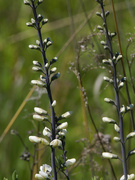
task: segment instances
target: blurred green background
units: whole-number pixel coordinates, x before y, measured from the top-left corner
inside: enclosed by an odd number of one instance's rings
[[[98,142],[96,143],[95,131],[88,115],[87,117],[89,132],[89,141],[86,140],[86,132],[84,126],[79,85],[74,72],[69,69],[74,69],[76,57],[79,54],[80,58],[81,69],[83,84],[86,91],[93,118],[100,132],[104,134],[108,134],[112,137],[116,134],[113,129],[112,125],[103,124],[101,117],[106,116],[117,118],[115,114],[115,109],[110,106],[105,104],[103,100],[106,97],[114,98],[113,88],[101,80],[104,75],[108,75],[108,71],[101,63],[105,53],[99,42],[105,38],[99,34],[96,28],[97,25],[102,25],[100,18],[95,15],[96,11],[100,11],[99,7],[95,0],[76,0],[72,1],[68,0],[64,1],[58,0],[46,0],[39,7],[37,11],[50,21],[42,29],[43,38],[50,37],[54,44],[47,51],[47,59],[49,60],[58,55],[59,59],[56,65],[58,70],[61,74],[60,78],[52,84],[53,97],[57,102],[56,111],[58,115],[70,110],[73,110],[73,115],[68,120],[69,124],[68,131],[66,138],[66,146],[68,158],[75,157],[79,165],[71,170],[71,179],[77,180],[90,179],[95,176],[102,177],[107,180],[113,179],[107,160],[103,160],[101,157],[102,150]],[[31,89],[30,81],[39,77],[37,73],[34,73],[31,69],[33,60],[37,60],[42,61],[40,53],[28,48],[28,44],[35,44],[36,39],[38,39],[37,34],[35,30],[26,26],[26,22],[29,22],[33,16],[30,8],[24,5],[22,0],[14,0],[10,1],[0,1],[0,80],[1,84],[0,89],[0,136],[2,134],[21,104]],[[48,109],[48,99],[46,94],[37,88],[19,115],[11,128],[0,143],[0,179],[7,178],[11,179],[12,172],[16,169],[20,180],[25,179],[30,179],[30,173],[28,163],[20,159],[21,154],[25,151],[24,147],[17,136],[11,135],[10,130],[13,129],[17,130],[25,143],[33,153],[33,146],[28,139],[28,132],[34,129],[32,118],[33,108],[38,105],[43,108]],[[132,62],[131,70],[133,77],[135,77],[134,66],[134,55],[135,7],[135,1],[121,0],[118,1],[114,0],[121,40],[123,53],[127,75],[129,75],[126,59]],[[115,31],[114,19],[112,12],[111,2],[107,0],[105,9],[110,11],[110,15],[108,18],[108,25],[111,32]],[[118,178],[122,175],[122,167],[119,161],[113,159],[112,163]],[[111,148],[113,153],[120,153],[120,146],[112,141],[106,147]],[[129,114],[125,116],[125,134],[129,133],[130,127],[130,118]],[[130,78],[128,78],[128,82],[132,103],[135,103],[135,94],[132,87]],[[80,54],[75,51],[75,43],[80,42],[82,50]],[[121,93],[122,102],[127,104],[125,88]],[[114,38],[114,52],[119,51],[118,48],[117,38]],[[131,172],[135,170],[132,166],[135,160],[135,156],[132,156],[131,163]],[[122,77],[122,68],[119,64],[118,75]],[[49,154],[45,155],[43,163],[46,163]],[[131,146],[135,146],[134,140],[131,140]],[[77,32],[74,39],[72,36],[74,32]],[[85,23],[86,19],[89,15],[89,21]],[[129,43],[129,48],[127,49]]]

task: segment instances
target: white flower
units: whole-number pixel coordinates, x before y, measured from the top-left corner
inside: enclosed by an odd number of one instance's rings
[[[51,130],[49,128],[45,127],[43,131],[43,135],[49,137],[51,137],[52,133],[51,135]]]
[[[104,122],[111,123],[115,124],[116,122],[116,121],[112,119],[107,117],[103,117],[102,120]]]
[[[66,129],[68,127],[68,123],[66,122],[65,122],[61,124],[57,127],[57,130]]]
[[[129,174],[131,175],[127,175],[127,180],[135,180],[135,175],[133,174]],[[124,175],[119,179],[121,180],[125,180],[125,176]]]
[[[103,152],[102,155],[102,157],[109,159],[117,159],[119,157],[117,155],[107,152]]]
[[[119,133],[120,131],[120,129],[118,125],[116,123],[114,126],[115,131]]]
[[[49,143],[46,139],[35,136],[29,136],[29,140],[34,143],[42,143],[44,145],[49,145]]]
[[[47,111],[46,111],[43,109],[38,107],[34,107],[34,111],[39,114],[41,115],[45,114],[43,115],[47,115]]]
[[[41,142],[41,138],[40,138],[36,136],[29,136],[29,140],[34,143],[40,143]]]
[[[70,111],[67,112],[61,115],[61,118],[69,118],[67,117],[71,116],[72,112]]]
[[[126,139],[128,139],[135,136],[135,132],[133,132],[129,133],[126,137]]]
[[[65,129],[60,130],[58,133],[60,136],[65,136],[67,132],[67,130]]]
[[[49,178],[49,174],[50,174],[52,170],[51,166],[50,166],[46,164],[42,164],[44,165],[40,166],[40,169],[39,174],[37,174],[36,173],[35,178],[40,179],[42,179]]]
[[[34,114],[33,117],[34,120],[41,121],[49,119],[47,117],[36,114]]]
[[[61,140],[57,139],[54,139],[54,140],[50,142],[50,146],[52,146],[54,148],[58,146],[61,146],[62,144]]]
[[[52,104],[52,107],[55,107],[56,105],[56,100],[54,100]]]
[[[120,138],[118,137],[114,137],[113,140],[117,142],[121,141],[120,140]]]
[[[74,164],[75,164],[76,160],[75,158],[71,158],[73,159],[68,159],[65,164],[66,167],[70,166]]]
[[[37,179],[44,180],[45,179],[42,175],[38,174],[35,174],[35,178]]]

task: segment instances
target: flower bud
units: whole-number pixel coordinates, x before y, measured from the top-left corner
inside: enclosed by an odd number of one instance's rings
[[[55,74],[54,74],[51,79],[51,81],[55,81],[54,80],[59,78],[60,77],[60,73],[59,72]]]
[[[103,78],[106,82],[113,83],[113,80],[105,76]]]
[[[40,180],[44,180],[45,178],[40,174],[35,174],[35,178]]]
[[[48,21],[48,19],[43,19],[42,24],[43,25],[47,23]]]
[[[100,12],[96,12],[96,15],[101,17],[101,13]]]
[[[129,174],[131,175],[127,175],[127,180],[135,180],[135,175],[133,174]],[[125,176],[124,175],[119,179],[121,180],[125,180]]]
[[[71,158],[73,159],[68,159],[65,164],[66,168],[67,167],[75,164],[76,160],[75,158]]]
[[[33,65],[37,66],[42,67],[41,63],[35,60],[33,61]]]
[[[50,61],[50,65],[56,62],[57,62],[58,58],[56,57],[55,57]]]
[[[103,59],[102,62],[102,63],[111,65],[112,63],[111,59],[105,60],[107,59]]]
[[[40,47],[36,45],[29,45],[30,50],[31,49],[40,50]]]
[[[52,45],[52,41],[48,41],[46,45],[47,45],[47,48]]]
[[[111,123],[115,124],[116,122],[116,121],[112,119],[107,117],[103,117],[102,120],[104,122]]]
[[[65,122],[61,124],[57,127],[57,130],[66,129],[68,127],[68,123],[66,122]]]
[[[109,159],[118,159],[118,156],[114,154],[107,152],[103,152],[102,155],[102,157]]]
[[[121,60],[122,59],[122,55],[121,54],[117,56],[116,61],[117,62]]]
[[[49,145],[49,143],[46,139],[42,138],[39,139],[41,139],[41,143],[44,145]]]
[[[120,89],[124,86],[124,82],[120,82],[120,84],[118,86],[119,90]]]
[[[38,40],[36,40],[36,43],[39,47],[40,45],[40,41]]]
[[[50,146],[52,146],[54,148],[62,145],[62,144],[61,140],[57,139],[54,139],[54,140],[50,142]]]
[[[126,137],[126,139],[127,139],[131,138],[135,136],[135,132],[133,132],[129,133]]]
[[[97,29],[102,30],[104,29],[99,25],[98,24]]]
[[[40,143],[41,142],[41,138],[40,138],[36,136],[29,136],[29,140],[34,143]]]
[[[116,124],[114,124],[114,127],[115,131],[119,133],[120,131],[120,129],[118,125]]]
[[[58,132],[59,136],[65,136],[67,134],[67,130],[66,129],[62,129]]]
[[[49,128],[45,127],[43,131],[43,135],[49,137],[51,137],[52,133],[51,135],[51,130]]]
[[[115,103],[112,99],[106,98],[104,98],[104,101],[111,104],[115,105]]]
[[[33,24],[29,22],[28,22],[25,24],[29,27],[33,27]]]
[[[31,22],[34,26],[36,24],[35,21],[35,19],[31,18]]]
[[[106,11],[105,14],[106,18],[110,13],[109,11]]]
[[[31,84],[33,85],[37,85],[41,87],[45,87],[45,85],[42,81],[36,80],[31,80]]]
[[[67,118],[71,116],[72,112],[73,111],[69,111],[65,113],[60,116],[60,119]]]
[[[41,121],[49,119],[47,117],[36,114],[34,114],[33,117],[34,120]]]
[[[49,64],[47,62],[45,65],[45,68],[48,68],[49,66]]]
[[[47,111],[46,111],[43,109],[38,107],[34,107],[34,111],[39,114],[42,115],[47,115],[48,114]]]
[[[52,104],[52,107],[55,107],[56,105],[56,100],[54,100]]]
[[[114,137],[113,140],[117,142],[120,142],[120,138],[118,137]]]
[[[106,42],[104,41],[99,42],[102,44],[100,45],[106,45]]]
[[[55,73],[57,69],[58,68],[54,67],[50,70],[50,74]]]
[[[24,0],[24,4],[26,5],[30,5],[30,2],[28,0]]]
[[[125,113],[126,112],[126,108],[123,104],[122,107],[120,109],[120,113]]]
[[[32,69],[33,71],[42,72],[43,72],[41,68],[39,67],[33,66]]]
[[[43,17],[40,13],[37,17],[38,21],[40,22],[43,18]]]

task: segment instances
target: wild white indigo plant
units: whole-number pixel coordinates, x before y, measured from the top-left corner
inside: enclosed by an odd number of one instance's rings
[[[102,118],[103,122],[107,123],[111,123],[114,124],[114,128],[118,136],[117,136],[113,138],[115,141],[120,143],[121,149],[121,157],[115,154],[113,154],[109,152],[103,152],[102,155],[104,158],[113,159],[118,159],[121,161],[123,168],[123,175],[120,179],[120,180],[124,180],[135,179],[135,174],[132,174],[128,175],[128,171],[127,162],[128,158],[132,155],[135,154],[135,148],[131,150],[128,152],[126,152],[126,144],[129,139],[133,137],[135,137],[135,132],[130,132],[125,138],[124,131],[124,121],[123,123],[125,113],[132,110],[134,106],[133,104],[129,104],[128,106],[124,105],[121,104],[120,97],[120,92],[126,81],[126,77],[119,79],[117,75],[117,65],[122,59],[122,55],[119,53],[114,54],[112,44],[112,38],[117,34],[109,32],[107,24],[107,18],[109,14],[109,10],[105,12],[104,8],[104,4],[103,0],[97,0],[101,8],[102,12],[98,12],[96,13],[103,21],[103,25],[101,26],[97,26],[97,27],[100,31],[100,32],[105,34],[105,40],[101,41],[102,46],[103,44],[104,49],[108,51],[111,58],[107,59],[103,59],[102,63],[106,64],[111,67],[112,71],[112,78],[106,77],[104,77],[104,80],[112,85],[114,89],[115,95],[115,100],[113,100],[109,98],[105,98],[104,101],[111,104],[116,107],[117,117],[118,115],[118,121],[113,120],[113,119],[108,117],[104,117]]]
[[[66,156],[65,143],[65,136],[67,132],[68,122],[63,122],[62,124],[61,120],[67,118],[71,115],[71,111],[69,111],[65,113],[58,117],[57,118],[56,113],[54,108],[56,105],[56,100],[53,100],[51,89],[51,84],[52,84],[54,80],[58,79],[60,76],[60,72],[56,73],[57,68],[56,67],[52,67],[55,62],[57,62],[57,57],[55,57],[49,61],[48,60],[46,56],[46,52],[49,46],[53,44],[49,37],[43,40],[41,32],[42,27],[48,22],[48,19],[44,19],[42,15],[41,14],[37,14],[37,9],[39,5],[44,1],[42,0],[24,0],[24,4],[30,6],[33,12],[34,18],[31,18],[31,22],[26,23],[27,26],[35,28],[37,31],[39,40],[36,40],[36,45],[29,45],[29,48],[32,49],[40,51],[42,55],[43,63],[40,62],[36,60],[33,61],[33,65],[34,65],[32,69],[37,72],[41,72],[40,79],[41,80],[32,80],[30,84],[35,85],[46,89],[49,101],[50,107],[50,112],[48,112],[40,107],[36,107],[34,108],[34,112],[33,119],[39,121],[48,123],[48,127],[44,127],[42,135],[45,137],[29,136],[29,140],[34,143],[39,143],[49,147],[51,152],[50,158],[51,160],[51,165],[45,164],[43,164],[40,168],[39,173],[35,174],[35,178],[40,179],[50,179],[57,180],[58,176],[58,172],[62,172],[65,176],[66,179],[70,179],[69,178],[67,167],[74,164],[77,160],[75,158],[69,159],[68,160]],[[56,150],[61,150],[62,154],[62,159],[58,162],[62,162],[60,163],[56,163]]]

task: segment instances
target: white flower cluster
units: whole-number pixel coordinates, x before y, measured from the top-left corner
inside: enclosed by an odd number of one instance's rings
[[[51,130],[47,127],[44,128],[42,133],[45,138],[41,137],[33,136],[29,136],[29,140],[33,143],[39,143],[45,146],[49,146],[53,148],[60,147],[62,146],[62,139],[66,134],[67,132],[68,122],[65,122],[61,123],[60,125],[60,122],[56,128],[56,138],[52,140],[52,134]],[[51,166],[50,166],[46,164],[42,164],[44,165],[40,166],[40,170],[38,174],[35,174],[35,178],[38,179],[45,179],[51,177],[51,173],[52,169]],[[33,119],[39,121],[43,121],[48,120],[48,116],[47,118],[48,112],[41,108],[37,107],[34,108],[35,114],[33,115]],[[76,161],[76,159],[74,158],[70,159],[66,159],[68,160],[65,162],[65,167],[67,167],[74,164]],[[59,119],[64,119],[70,116],[71,114],[71,112],[70,111],[61,115]],[[56,101],[54,100],[55,103],[52,104],[56,104]]]

